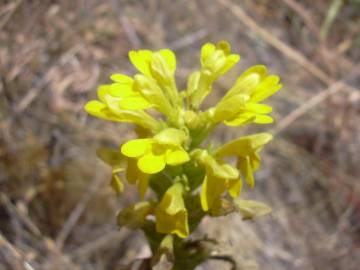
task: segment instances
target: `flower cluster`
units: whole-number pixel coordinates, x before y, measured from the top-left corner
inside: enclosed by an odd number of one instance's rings
[[[119,193],[124,190],[124,177],[129,184],[137,184],[141,201],[120,211],[118,215],[118,223],[132,228],[141,228],[145,231],[152,227],[157,234],[174,235],[185,239],[196,227],[204,215],[217,216],[239,211],[245,219],[269,212],[266,206],[257,202],[238,199],[245,180],[249,187],[254,188],[254,173],[260,166],[259,152],[272,138],[271,134],[263,133],[244,136],[217,147],[207,143],[206,138],[216,126],[222,123],[230,127],[245,125],[250,123],[267,124],[274,120],[268,115],[273,109],[261,102],[282,88],[277,75],[268,75],[266,67],[261,65],[253,66],[240,75],[231,88],[215,106],[203,109],[203,101],[213,89],[215,81],[235,65],[240,59],[240,55],[232,53],[229,43],[223,41],[216,44],[208,43],[202,46],[200,58],[201,65],[200,69],[190,74],[186,89],[179,91],[175,82],[176,58],[171,50],[165,49],[155,52],[147,50],[131,51],[129,55],[130,60],[139,72],[132,77],[122,74],[115,74],[110,77],[112,83],[99,86],[97,93],[99,99],[88,102],[84,108],[89,114],[107,120],[135,124],[138,138],[123,143],[118,150],[100,149],[98,155],[107,163],[112,166],[112,187]],[[156,198],[146,199],[149,188],[156,194]],[[236,162],[230,164],[227,157],[235,157]]]

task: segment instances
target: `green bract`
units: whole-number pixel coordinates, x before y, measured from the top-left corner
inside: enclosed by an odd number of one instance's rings
[[[186,89],[179,92],[175,82],[176,60],[175,54],[169,48],[154,52],[149,50],[130,51],[129,59],[139,72],[132,77],[122,74],[111,74],[112,83],[98,86],[98,100],[89,101],[84,108],[89,114],[105,120],[135,124],[138,138],[122,143],[119,149],[99,149],[98,154],[101,159],[112,167],[112,176],[111,185],[117,193],[121,193],[126,187],[124,179],[130,184],[136,184],[141,200],[119,212],[118,217],[118,225],[143,229],[151,246],[155,260],[160,260],[165,251],[173,255],[165,257],[177,260],[176,256],[194,256],[180,250],[185,247],[180,239],[188,237],[195,229],[204,215],[219,216],[237,212],[247,219],[263,215],[269,212],[270,208],[260,202],[239,199],[244,179],[250,188],[254,187],[254,172],[260,167],[260,152],[263,146],[273,138],[270,133],[261,133],[241,137],[215,148],[204,141],[216,126],[222,123],[231,127],[252,123],[259,124],[267,124],[273,121],[270,115],[272,108],[262,102],[281,88],[278,75],[268,75],[267,68],[262,65],[253,66],[240,75],[233,85],[215,106],[201,110],[202,102],[213,89],[213,83],[230,69],[240,60],[240,56],[231,52],[231,45],[223,40],[217,44],[207,43],[202,47],[200,56],[201,68],[189,75]],[[149,187],[157,196],[149,200],[145,200]],[[227,157],[235,157],[234,165],[227,162]],[[202,261],[204,252],[200,252],[196,260]],[[193,269],[194,264],[186,269]]]

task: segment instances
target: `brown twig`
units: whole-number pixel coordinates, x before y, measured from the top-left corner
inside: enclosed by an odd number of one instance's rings
[[[33,270],[33,269],[29,263],[24,260],[24,255],[23,257],[20,253],[11,243],[6,240],[4,236],[0,233],[0,266],[4,266],[7,267],[4,269],[21,270]],[[2,269],[4,268],[0,267]]]

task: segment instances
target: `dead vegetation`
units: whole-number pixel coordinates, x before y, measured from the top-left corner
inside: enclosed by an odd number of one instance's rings
[[[181,86],[189,71],[197,67],[199,47],[206,41],[229,40],[242,59],[234,71],[221,80],[208,102],[212,103],[229,87],[239,73],[251,64],[263,63],[282,77],[284,89],[271,100],[277,121],[270,127],[259,127],[245,132],[271,129],[277,136],[264,155],[264,163],[257,176],[257,188],[253,191],[246,191],[243,196],[266,202],[274,209],[274,213],[253,223],[240,221],[237,216],[204,221],[200,232],[216,238],[225,246],[219,252],[233,255],[245,269],[337,269],[356,270],[360,264],[360,91],[360,2],[356,0],[309,1],[279,0],[274,1],[190,0],[179,1],[81,0],[75,1],[5,0],[0,3],[0,254],[0,269],[120,269],[133,259],[147,256],[149,251],[138,233],[116,228],[114,215],[118,208],[134,200],[134,193],[129,190],[118,200],[108,186],[109,169],[96,158],[95,151],[99,145],[117,145],[130,136],[130,126],[108,123],[88,117],[81,106],[94,95],[97,84],[107,81],[112,72],[133,72],[126,55],[129,49],[172,47],[178,55],[178,81]],[[232,129],[230,133],[221,128],[216,131],[216,139],[227,140],[243,133],[243,129]],[[200,269],[227,269],[226,263],[208,262]]]

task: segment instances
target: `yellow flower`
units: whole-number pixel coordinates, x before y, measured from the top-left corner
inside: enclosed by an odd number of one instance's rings
[[[168,234],[175,234],[183,239],[189,235],[188,216],[187,210],[185,207],[184,200],[182,195],[183,191],[183,187],[180,183],[176,183],[168,189],[165,193],[160,203],[156,206],[155,210],[156,224],[156,230],[161,233]]]
[[[110,77],[114,82],[113,84],[105,85],[100,85],[97,92],[99,100],[93,100],[88,102],[85,106],[85,110],[90,114],[97,117],[108,120],[120,122],[129,122],[138,125],[147,129],[155,130],[158,125],[155,119],[142,110],[154,106],[150,103],[137,92],[133,90],[133,86],[134,82],[133,79],[125,75],[119,74],[115,74]]]
[[[254,187],[254,179],[253,175],[255,171],[259,168],[260,164],[260,159],[259,152],[265,144],[269,142],[272,138],[272,135],[268,133],[253,134],[255,135],[245,136],[240,138],[232,141],[224,145],[219,148],[214,152],[214,156],[220,159],[227,156],[237,156],[237,165],[242,175],[246,180],[247,184],[251,187]]]
[[[160,172],[165,168],[166,164],[175,166],[187,162],[189,159],[189,155],[181,146],[186,138],[186,134],[180,130],[172,128],[166,128],[152,138],[138,139],[132,140],[122,145],[121,151],[125,156],[138,159],[137,164],[138,168],[143,172],[149,174],[154,174]]]
[[[174,77],[174,75],[176,68],[176,58],[174,54],[170,49],[164,49],[156,52],[153,52],[148,50],[130,51],[129,56],[130,60],[135,67],[143,74],[147,77],[155,80],[162,89],[164,90],[164,94],[172,106],[178,105],[179,97]]]
[[[279,90],[282,86],[279,82],[279,77],[274,75],[267,75],[267,71],[266,66],[258,65],[250,68],[241,75],[233,86],[212,111],[213,114],[212,119],[214,123],[218,123],[224,121],[225,124],[229,126],[236,126],[252,122],[259,124],[265,124],[273,122],[273,120],[268,114],[273,110],[270,106],[259,103]]]
[[[197,159],[200,163],[204,165],[206,170],[206,175],[202,185],[200,197],[203,210],[207,211],[213,208],[220,200],[221,195],[227,190],[230,196],[234,198],[240,195],[242,186],[242,182],[240,178],[238,170],[230,165],[223,162],[217,160],[212,156],[205,150],[199,150],[202,151],[197,154]]]
[[[237,54],[231,54],[231,47],[229,43],[225,41],[221,41],[217,44],[207,43],[201,47],[201,58],[202,72],[206,73],[211,77],[214,82],[219,76],[224,74],[240,60],[240,56]]]
[[[224,41],[222,41],[217,44],[207,43],[202,46],[201,53],[201,70],[193,73],[189,76],[187,91],[187,94],[189,97],[190,104],[193,109],[198,109],[205,98],[212,90],[212,83],[225,73],[239,61],[240,57],[238,54],[231,54],[231,48],[230,44]]]
[[[173,106],[168,99],[161,88],[156,82],[153,78],[149,77],[139,74],[138,73],[135,77],[134,89],[138,92],[142,94],[155,108],[157,110],[167,116],[171,116],[174,110]]]

